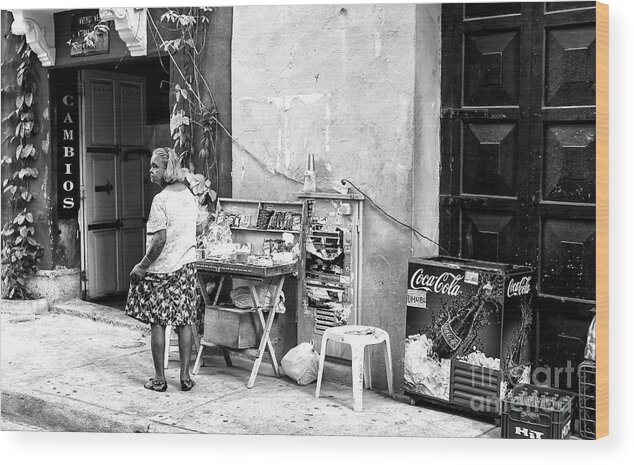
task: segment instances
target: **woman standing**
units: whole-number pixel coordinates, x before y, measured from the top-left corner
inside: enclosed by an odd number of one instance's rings
[[[146,254],[130,273],[131,281],[125,312],[129,316],[151,325],[151,345],[155,374],[143,385],[147,389],[162,392],[168,389],[164,371],[165,327],[170,324],[178,333],[180,361],[180,382],[182,391],[189,391],[195,384],[189,373],[192,342],[192,326],[195,321],[197,302],[195,261],[196,257],[196,223],[198,209],[196,199],[184,183],[185,176],[180,164],[180,159],[171,148],[156,148],[151,157],[150,180],[161,186],[162,190],[153,199],[147,224],[147,243]]]

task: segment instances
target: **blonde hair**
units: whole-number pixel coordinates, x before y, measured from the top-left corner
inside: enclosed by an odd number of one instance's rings
[[[163,179],[166,184],[172,184],[178,182],[184,182],[185,178],[185,174],[181,166],[181,161],[182,157],[179,157],[174,150],[168,147],[162,147],[154,149],[152,155],[156,157],[165,168]]]

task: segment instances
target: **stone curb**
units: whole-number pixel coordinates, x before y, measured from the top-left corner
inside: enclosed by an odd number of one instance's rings
[[[136,433],[140,432],[169,433],[189,433],[196,432],[147,420],[139,420],[131,415],[114,411],[104,414],[102,409],[83,402],[67,398],[62,402],[55,399],[48,399],[46,395],[38,397],[3,389],[1,397],[2,417],[7,420],[20,422],[49,431],[66,432],[101,432]]]
[[[150,333],[149,325],[144,324],[133,319],[127,316],[120,310],[89,302],[76,299],[72,300],[53,303],[50,308],[50,312],[88,319],[113,325],[141,331],[145,333]]]
[[[26,300],[18,300],[0,299],[0,306],[2,313],[18,314],[25,315],[23,314],[33,315],[44,314],[48,313],[50,309],[47,299],[41,298],[42,299]]]

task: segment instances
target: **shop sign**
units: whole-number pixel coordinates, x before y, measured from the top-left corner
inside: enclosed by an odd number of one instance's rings
[[[78,97],[76,87],[68,84],[58,93],[57,110],[57,189],[58,218],[71,218],[76,217],[80,204],[79,165],[79,143],[78,136],[79,124]]]
[[[71,15],[71,39],[67,42],[70,46],[70,56],[75,57],[88,56],[109,53],[109,34],[110,24],[102,21],[98,9],[93,10],[82,10],[82,14],[76,13]]]

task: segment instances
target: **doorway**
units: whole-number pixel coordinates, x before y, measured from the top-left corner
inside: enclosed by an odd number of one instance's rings
[[[148,150],[145,145],[145,78],[138,76],[94,70],[83,70],[80,74],[81,114],[82,132],[80,152],[82,156],[82,206],[80,212],[83,250],[82,257],[82,266],[85,276],[83,292],[87,300],[125,292],[129,285],[128,273],[142,257],[145,249],[145,223],[147,216],[147,199],[149,192],[147,183]]]

